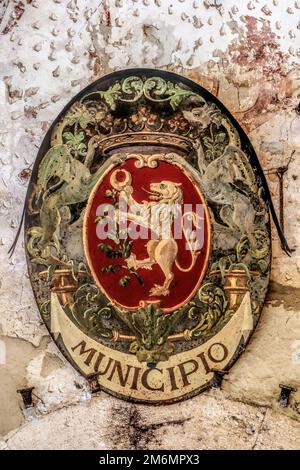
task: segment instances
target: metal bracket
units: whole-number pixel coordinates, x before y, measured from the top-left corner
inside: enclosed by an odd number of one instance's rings
[[[100,386],[98,380],[98,374],[94,373],[95,374],[90,374],[86,376],[87,381],[88,381],[91,393],[96,393],[100,391]]]
[[[34,387],[28,387],[30,388],[18,389],[17,392],[18,394],[19,392],[23,400],[24,408],[29,408],[34,406],[33,400],[32,398],[33,392],[32,394]]]
[[[290,156],[289,160],[286,165],[280,167],[267,170],[265,171],[266,175],[275,174],[277,175],[279,182],[279,214],[280,224],[282,231],[283,235],[284,233],[284,194],[283,179],[284,175],[287,171],[295,153],[295,150],[293,150]]]
[[[216,369],[212,369],[210,370],[214,373],[211,384],[211,388],[216,389],[220,389],[224,376],[228,374],[228,371],[224,371]]]
[[[280,395],[278,400],[280,404],[282,407],[286,407],[288,406],[291,392],[296,392],[297,389],[283,384],[279,384],[279,386],[281,390]]]

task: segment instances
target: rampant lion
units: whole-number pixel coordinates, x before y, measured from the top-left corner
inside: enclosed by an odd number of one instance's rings
[[[189,272],[194,266],[200,251],[195,249],[196,243],[189,239],[182,220],[182,228],[190,250],[191,256],[191,260],[190,264],[187,268],[183,268],[178,262],[177,258],[178,250],[178,245],[172,234],[172,226],[176,212],[176,205],[183,203],[183,197],[180,183],[164,180],[158,183],[150,183],[150,191],[146,191],[149,195],[149,201],[145,201],[139,205],[132,195],[133,189],[131,184],[132,180],[131,174],[126,170],[120,169],[114,171],[110,178],[110,182],[113,188],[119,192],[120,196],[126,196],[128,201],[129,206],[143,206],[139,214],[128,211],[126,215],[126,219],[150,230],[156,234],[156,239],[152,239],[147,242],[146,246],[148,257],[144,259],[137,259],[135,254],[132,253],[126,260],[129,269],[152,269],[153,265],[158,264],[164,275],[165,279],[162,285],[155,284],[150,290],[150,296],[166,296],[170,293],[169,289],[174,277],[173,269],[174,263],[181,272]],[[193,212],[183,214],[183,217],[191,217],[195,226],[197,226],[199,216]],[[122,182],[118,181],[117,176],[120,172],[124,173]]]

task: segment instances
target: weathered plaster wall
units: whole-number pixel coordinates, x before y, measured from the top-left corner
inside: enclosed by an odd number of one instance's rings
[[[2,448],[123,448],[201,448],[265,448],[292,449],[300,447],[300,213],[299,197],[300,109],[300,1],[170,0],[0,0],[0,7],[0,251],[0,432]],[[280,249],[276,233],[273,233],[273,272],[269,295],[259,324],[246,350],[224,381],[222,391],[210,391],[186,402],[166,407],[140,406],[129,404],[100,393],[92,399],[86,382],[66,362],[51,340],[39,317],[28,280],[22,240],[11,259],[6,255],[19,223],[31,167],[42,139],[52,120],[75,93],[103,74],[128,67],[152,67],[178,72],[200,83],[219,97],[248,133],[265,171],[286,165],[293,153],[284,181],[284,206],[285,232],[290,246],[296,250],[290,259]],[[23,413],[16,389],[33,385],[39,399],[34,410]],[[288,409],[278,406],[279,382],[297,387]],[[278,202],[278,177],[269,173],[268,178],[275,202]]]

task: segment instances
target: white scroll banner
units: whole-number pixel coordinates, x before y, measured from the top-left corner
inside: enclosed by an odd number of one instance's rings
[[[225,370],[232,359],[242,339],[247,340],[253,328],[253,320],[251,308],[250,293],[246,292],[241,304],[233,316],[220,332],[203,344],[192,349],[172,355],[168,361],[158,363],[155,369],[148,368],[146,364],[139,362],[134,354],[121,352],[110,348],[92,339],[82,332],[66,315],[55,292],[51,294],[51,332],[55,338],[60,334],[66,349],[84,375],[98,373],[98,380],[100,385],[113,393],[137,400],[153,402],[160,401],[171,401],[192,393],[204,387],[213,377],[212,369]]]

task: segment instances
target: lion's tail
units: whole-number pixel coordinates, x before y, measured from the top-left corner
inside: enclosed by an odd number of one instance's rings
[[[175,264],[178,269],[182,272],[188,272],[192,270],[195,265],[197,258],[199,254],[199,252],[194,252],[196,251],[192,252],[191,251],[192,259],[190,264],[187,268],[183,268],[179,263],[177,259],[175,260]]]
[[[186,268],[182,267],[179,263],[177,259],[175,260],[175,264],[178,269],[182,272],[188,272],[192,270],[197,260],[198,256],[200,253],[199,249],[195,249],[196,244],[194,238],[192,238],[192,234],[191,230],[186,228],[184,222],[184,218],[186,217],[190,219],[196,227],[200,227],[198,225],[198,221],[197,217],[199,217],[193,212],[188,212],[183,215],[182,224],[182,229],[189,248],[192,257],[190,265]]]

